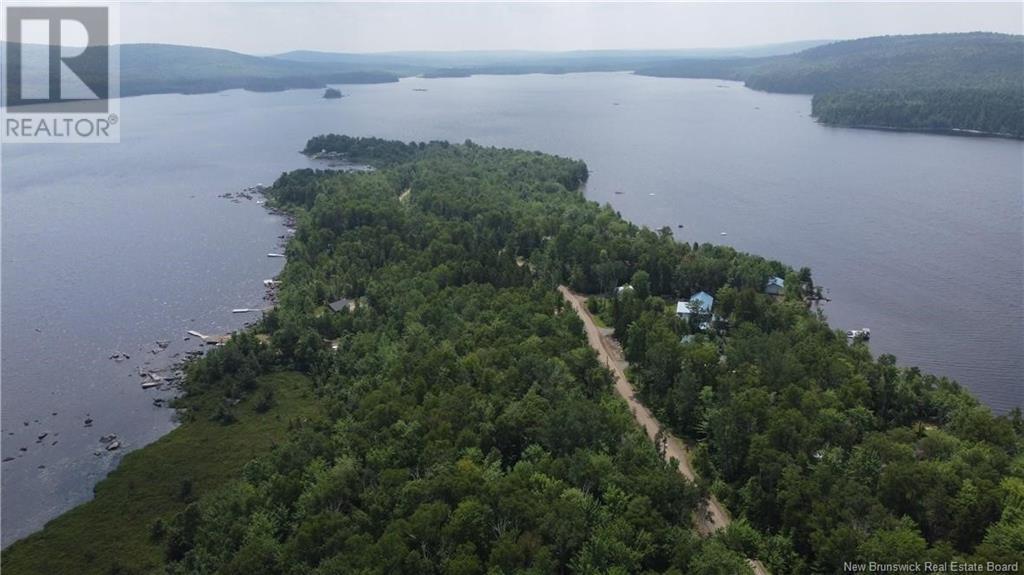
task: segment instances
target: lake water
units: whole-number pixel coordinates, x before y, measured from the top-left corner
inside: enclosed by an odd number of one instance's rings
[[[152,404],[167,392],[141,390],[138,370],[164,366],[197,343],[182,340],[187,329],[220,334],[255,318],[229,313],[231,308],[261,306],[262,279],[274,276],[282,262],[265,256],[277,247],[282,222],[248,199],[238,204],[217,196],[260,182],[269,183],[282,171],[311,165],[297,152],[311,135],[332,132],[409,140],[444,139],[534,149],[585,159],[591,170],[587,197],[614,205],[627,219],[654,227],[670,226],[681,241],[719,242],[812,270],[833,301],[824,308],[836,328],[871,327],[874,352],[895,354],[901,363],[955,378],[1000,413],[1024,402],[1024,142],[827,128],[809,119],[810,97],[758,93],[731,82],[640,77],[621,73],[404,80],[396,84],[341,87],[347,98],[323,101],[320,90],[129,98],[122,102],[122,142],[116,145],[8,146],[3,147],[2,248],[2,456],[16,458],[3,464],[3,540],[6,545],[90,496],[91,488],[118,460],[101,448],[100,435],[117,434],[127,450],[149,443],[173,427],[170,411]],[[120,363],[108,358],[117,351],[132,357]],[[157,353],[156,340],[170,340],[170,347]]]

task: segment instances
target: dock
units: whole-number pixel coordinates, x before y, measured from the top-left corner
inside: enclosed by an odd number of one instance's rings
[[[227,342],[232,338],[232,334],[223,334],[221,335],[215,335],[207,336],[204,341],[209,345],[221,345]]]
[[[861,329],[857,329],[851,330],[847,332],[847,338],[854,340],[870,340],[871,332],[869,328],[863,328]]]
[[[214,335],[206,335],[194,330],[189,330],[186,332],[190,335],[198,338],[208,345],[220,345],[231,339],[232,334]]]
[[[152,371],[142,372],[141,374],[145,379],[141,385],[142,389],[149,389],[157,387],[169,382],[164,377]]]

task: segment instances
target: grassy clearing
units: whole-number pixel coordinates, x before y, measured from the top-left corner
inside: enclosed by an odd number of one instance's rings
[[[239,475],[241,468],[254,457],[267,452],[284,440],[290,420],[312,417],[316,412],[316,403],[306,377],[292,372],[260,377],[259,386],[273,388],[275,403],[265,414],[255,411],[259,390],[235,407],[236,422],[227,426],[200,415],[147,447],[126,455],[117,469],[95,487],[95,498],[49,522],[44,529],[14,544],[2,554],[2,569],[5,575],[31,574],[35,575],[78,574],[148,573],[158,571],[163,563],[163,546],[151,540],[149,527],[160,517],[167,521],[190,502]]]

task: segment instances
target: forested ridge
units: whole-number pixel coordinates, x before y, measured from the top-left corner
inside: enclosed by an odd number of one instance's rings
[[[271,411],[277,400],[268,372],[307,372],[322,415],[293,427],[287,441],[249,463],[233,482],[146,526],[170,573],[662,573],[723,575],[750,572],[744,557],[758,558],[775,574],[841,573],[843,561],[1019,561],[1024,554],[1024,463],[1020,412],[997,417],[952,382],[904,367],[831,329],[805,302],[816,290],[811,272],[719,246],[677,242],[670,231],[639,228],[580,194],[588,170],[582,162],[538,153],[442,142],[409,143],[331,135],[310,139],[306,153],[332,153],[377,167],[370,173],[300,170],[282,175],[268,192],[271,203],[296,215],[297,223],[280,279],[279,304],[257,327],[188,366],[182,417],[235,426],[237,400]],[[665,423],[695,444],[700,484],[688,484],[662,459],[610,388],[610,378],[583,337],[581,321],[554,288],[561,283],[591,295],[590,305],[621,341],[641,397]],[[704,540],[692,530],[692,516],[709,490],[718,495],[737,520],[726,530]],[[716,296],[715,315],[706,331],[675,316],[675,301],[702,289]],[[785,277],[786,294],[772,298],[761,292],[769,276]],[[343,297],[355,302],[351,311],[332,312],[326,304]]]
[[[1024,138],[1024,36],[988,33],[965,33],[876,37],[838,42],[810,48],[795,54],[763,58],[737,58],[717,60],[679,60],[638,70],[639,74],[668,77],[717,78],[744,81],[748,87],[772,92],[813,94],[812,115],[827,124],[943,131],[975,131]]]
[[[115,73],[118,79],[119,95],[123,97],[153,94],[198,94],[240,89],[258,92],[269,92],[293,89],[323,88],[328,84],[369,84],[397,82],[399,77],[395,72],[363,65],[285,61],[270,57],[256,56],[220,49],[162,44],[121,44],[109,48],[117,53]],[[94,82],[104,82],[110,73],[103,51],[84,53],[75,72]],[[47,46],[0,42],[0,58],[7,50],[16,49],[32,58],[46,58]],[[29,76],[24,78],[20,71],[22,58],[11,58],[11,83],[40,81]]]

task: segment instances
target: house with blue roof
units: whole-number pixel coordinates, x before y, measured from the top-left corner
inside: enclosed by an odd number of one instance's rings
[[[765,293],[769,295],[781,295],[785,293],[784,279],[776,276],[770,278],[767,283],[765,289]]]

